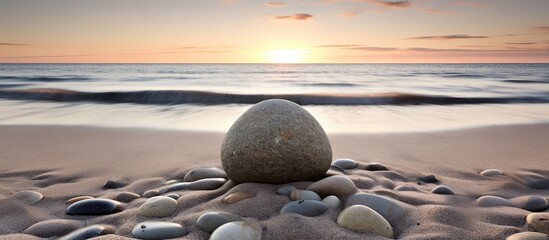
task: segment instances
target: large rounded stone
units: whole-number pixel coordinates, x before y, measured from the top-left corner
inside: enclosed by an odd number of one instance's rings
[[[279,99],[271,99],[259,103],[253,106],[237,119],[226,135],[221,148],[221,157],[222,165],[229,178],[238,183],[245,182],[261,182],[278,184],[282,183],[320,179],[325,175],[331,164],[332,150],[328,139],[323,129],[310,113],[295,103]]]
[[[263,229],[259,223],[255,222],[235,221],[237,222],[230,222],[223,225],[217,228],[210,236],[209,240],[261,240],[262,236]]]
[[[187,229],[181,225],[177,223],[156,221],[145,221],[147,222],[142,222],[138,224],[133,228],[132,233],[133,236],[140,239],[161,239],[178,238],[184,236],[188,233]]]
[[[356,190],[356,187],[352,180],[345,176],[331,176],[318,181],[314,183],[307,187],[307,190],[313,191],[317,193],[321,196],[330,196],[328,195],[344,196],[349,194]]]
[[[200,229],[209,233],[210,233],[214,232],[217,228],[225,224],[230,222],[241,221],[242,217],[233,214],[218,212],[207,212],[199,217],[196,224]]]
[[[32,225],[22,232],[24,233],[44,238],[58,237],[63,236],[77,229],[84,227],[84,223],[83,221],[64,219],[52,219],[44,221]]]
[[[165,217],[169,216],[175,212],[177,208],[178,202],[172,198],[164,196],[157,196],[149,199],[142,205],[140,206],[139,210],[139,214],[143,216],[150,217]]]
[[[531,226],[538,232],[543,232],[541,233],[549,234],[549,212],[545,212],[541,213],[532,213],[526,216],[526,222]]]

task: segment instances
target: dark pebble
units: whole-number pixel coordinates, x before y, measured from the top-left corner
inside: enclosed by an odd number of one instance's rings
[[[76,202],[70,205],[66,210],[66,214],[71,215],[105,215],[114,213],[122,211],[123,209],[122,203],[114,200],[98,198],[89,199]]]
[[[437,183],[440,181],[435,177],[437,176],[431,175],[424,175],[426,176],[421,176],[417,178],[420,181],[427,183]]]

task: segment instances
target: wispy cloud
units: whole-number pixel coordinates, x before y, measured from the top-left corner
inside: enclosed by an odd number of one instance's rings
[[[456,34],[452,35],[441,35],[427,36],[423,36],[406,38],[404,39],[411,40],[445,40],[464,39],[476,39],[489,38],[489,36],[478,36],[462,34]]]
[[[457,0],[452,2],[452,5],[454,5],[466,7],[481,8],[485,8],[489,6],[483,3],[473,1],[469,1]]]
[[[356,17],[360,15],[362,13],[359,11],[343,11],[345,12],[341,12],[339,15],[343,17],[351,18],[352,17]]]
[[[537,26],[539,27],[534,27],[533,30],[541,32],[549,32],[549,26]]]
[[[330,44],[328,45],[319,45],[314,47],[319,48],[340,48],[357,47],[361,46],[363,45],[353,44]]]
[[[406,0],[390,1],[384,0],[386,1],[380,0],[368,0],[366,1],[379,6],[390,8],[407,8],[412,6],[411,2]]]
[[[389,47],[377,47],[365,46],[361,46],[359,47],[354,47],[348,48],[346,49],[352,50],[356,50],[374,52],[382,52],[393,51],[397,51],[401,50],[399,48]]]
[[[282,20],[297,20],[301,21],[308,20],[314,17],[313,15],[304,13],[301,13],[292,15],[279,16],[275,16],[275,19]]]
[[[538,43],[535,42],[509,42],[504,44],[513,45],[533,45]]]
[[[286,7],[287,5],[287,4],[280,2],[267,2],[269,3],[265,3],[264,6],[272,8],[282,7]]]
[[[31,44],[15,43],[0,43],[0,46],[31,46]]]
[[[453,13],[451,12],[439,9],[429,8],[431,9],[425,9],[424,12],[433,14],[444,15],[452,15]]]

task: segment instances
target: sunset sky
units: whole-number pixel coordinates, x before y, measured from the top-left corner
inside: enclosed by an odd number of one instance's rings
[[[549,0],[494,0],[490,1],[430,0],[393,1],[373,0],[296,0],[276,1],[248,0],[10,0],[1,0],[0,5],[0,62],[7,63],[27,62],[100,63],[242,63],[287,62],[320,63],[407,63],[456,62],[549,62]]]

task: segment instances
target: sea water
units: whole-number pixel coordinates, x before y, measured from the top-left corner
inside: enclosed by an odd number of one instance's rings
[[[226,131],[237,118],[254,103],[271,98],[281,98],[290,100],[302,105],[317,118],[328,133],[416,132],[496,125],[549,122],[549,64],[0,64],[0,125],[34,124],[47,125],[74,125],[116,127],[131,127],[207,131]]]

